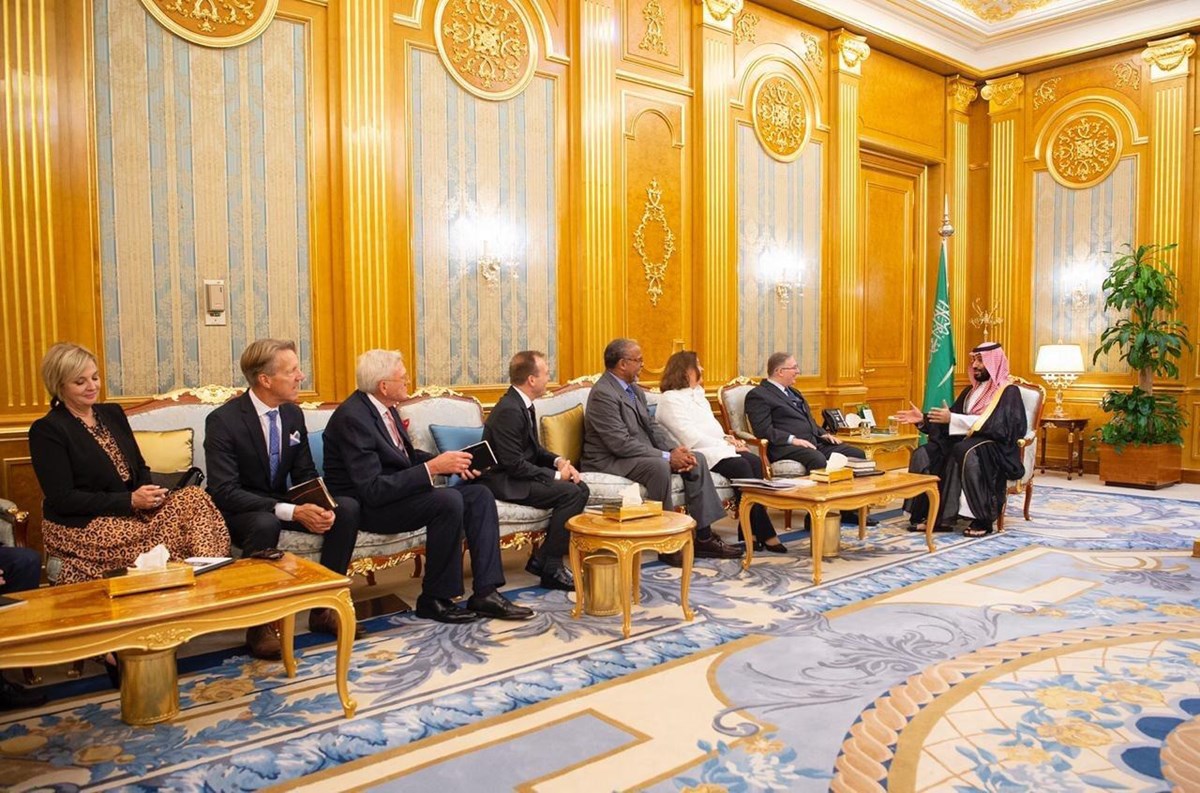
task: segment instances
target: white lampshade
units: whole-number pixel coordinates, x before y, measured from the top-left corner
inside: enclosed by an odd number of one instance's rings
[[[1070,344],[1057,344],[1039,346],[1035,367],[1035,374],[1079,374],[1084,372],[1084,364],[1082,351],[1080,345]]]

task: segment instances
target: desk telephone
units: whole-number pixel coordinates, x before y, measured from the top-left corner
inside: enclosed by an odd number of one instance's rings
[[[841,410],[836,408],[822,409],[823,427],[827,432],[834,434],[844,430],[849,430],[849,426]]]

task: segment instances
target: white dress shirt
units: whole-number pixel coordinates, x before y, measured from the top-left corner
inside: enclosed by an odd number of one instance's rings
[[[513,390],[520,396],[527,414],[530,407],[533,406],[533,401],[521,389],[514,386]],[[557,470],[559,463],[562,458],[560,456],[555,458],[554,465],[556,469],[554,477],[555,480],[559,480],[562,478],[562,474],[561,470]],[[536,426],[534,429],[536,434]]]
[[[263,439],[269,454],[270,444],[270,421],[266,413],[271,410],[276,410],[280,408],[271,408],[261,401],[251,389],[248,393],[258,415],[263,435]],[[276,502],[273,512],[280,521],[289,522],[293,520],[296,505],[284,502]],[[278,436],[280,453],[282,457],[284,439],[282,433],[282,414],[276,416],[276,432]]]
[[[702,386],[667,391],[660,396],[656,410],[655,419],[683,446],[694,452],[698,452],[703,455],[710,469],[721,460],[738,456],[735,447],[726,440],[726,434],[720,423],[715,418]]]

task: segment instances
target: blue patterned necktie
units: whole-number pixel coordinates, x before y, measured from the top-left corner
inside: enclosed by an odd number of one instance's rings
[[[273,409],[266,412],[268,419],[268,446],[270,479],[274,481],[279,467],[280,459],[280,442],[277,423],[278,409]]]

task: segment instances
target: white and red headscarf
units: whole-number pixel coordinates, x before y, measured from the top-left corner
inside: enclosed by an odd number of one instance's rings
[[[968,373],[974,390],[967,400],[970,414],[981,415],[988,407],[996,395],[1009,381],[1009,362],[1000,344],[995,342],[985,342],[972,349],[971,354],[980,354],[982,362],[990,377],[988,381],[980,382],[976,380],[974,368],[969,366]]]

